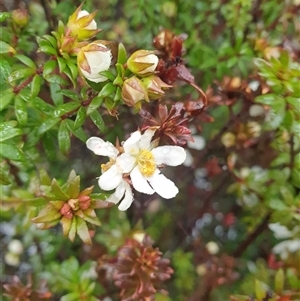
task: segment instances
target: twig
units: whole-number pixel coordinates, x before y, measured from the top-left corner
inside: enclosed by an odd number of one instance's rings
[[[270,211],[263,219],[262,221],[256,228],[252,233],[250,233],[246,239],[240,243],[240,244],[237,248],[232,254],[233,257],[238,258],[243,254],[251,243],[267,228],[271,215]]]

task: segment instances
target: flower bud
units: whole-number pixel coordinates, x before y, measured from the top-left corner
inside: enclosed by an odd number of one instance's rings
[[[73,213],[71,208],[69,204],[67,203],[65,203],[60,210],[60,213],[64,216],[70,219],[73,217]]]
[[[153,75],[146,77],[141,80],[144,86],[147,90],[149,98],[152,99],[158,99],[162,97],[166,93],[162,90],[164,89],[171,88],[172,86],[165,83],[157,76]]]
[[[157,56],[155,55],[153,51],[141,50],[137,50],[139,51],[134,52],[127,61],[127,65],[129,70],[135,74],[142,76],[146,76],[152,74],[155,70],[157,66],[159,60]]]
[[[97,83],[106,81],[108,79],[104,76],[99,74],[100,72],[108,70],[112,61],[112,57],[111,50],[104,45],[98,41],[95,41],[81,48],[78,53],[77,57],[77,61],[79,69],[82,75],[87,79],[93,82]]]
[[[25,9],[17,9],[12,12],[12,18],[13,22],[21,28],[27,25],[29,20],[29,18],[28,11]]]
[[[102,30],[98,29],[97,30],[97,25],[94,19],[94,18],[97,13],[97,11],[94,12],[90,14],[86,11],[85,10],[81,10],[82,4],[77,8],[77,9],[70,17],[67,26],[70,31],[71,36],[76,37],[80,40],[85,40],[89,39],[93,37],[99,32]]]
[[[79,203],[79,207],[81,210],[85,210],[89,208],[91,204],[91,198],[89,196],[83,195],[84,196],[80,196],[78,199]]]
[[[141,101],[144,100],[149,101],[148,95],[146,90],[142,83],[139,79],[135,77],[132,77],[124,81],[122,89],[122,93],[121,93],[123,101],[129,106],[133,106],[139,109],[141,106]]]

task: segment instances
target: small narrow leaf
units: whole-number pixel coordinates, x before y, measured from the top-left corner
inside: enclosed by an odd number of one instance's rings
[[[86,222],[82,219],[80,217],[76,216],[77,226],[76,225],[78,235],[84,243],[91,245],[92,243]]]
[[[24,55],[18,54],[14,56],[16,57],[14,58],[16,58],[22,62],[22,63],[31,68],[35,70],[36,68],[36,66],[34,62],[28,57]]]
[[[62,153],[66,154],[69,150],[71,146],[70,135],[69,130],[66,124],[66,122],[64,119],[60,124],[60,125],[58,133],[58,137],[59,149],[60,149]]]
[[[22,151],[19,149],[14,145],[3,143],[1,143],[0,146],[0,157],[2,157],[6,158],[10,160],[17,161],[25,161],[25,157]]]
[[[25,103],[23,99],[18,95],[17,95],[15,99],[15,111],[16,117],[20,125],[24,125],[23,126],[27,124],[27,116],[28,118],[27,112],[27,108]]]
[[[0,142],[2,142],[10,139],[14,137],[22,134],[22,130],[17,128],[6,126],[2,125],[0,128]]]
[[[104,86],[99,93],[98,96],[104,98],[102,97],[106,97],[114,95],[115,92],[117,87],[111,83],[108,83],[104,85]]]
[[[63,233],[64,236],[67,236],[70,230],[72,222],[72,219],[68,218],[64,216],[60,221],[61,225],[62,225]]]
[[[19,69],[11,73],[9,77],[8,76],[8,81],[11,83],[17,80],[24,79],[22,78],[27,78],[34,74],[36,72],[30,68],[22,68],[24,69]]]
[[[59,123],[60,119],[61,118],[53,118],[51,119],[47,119],[38,129],[38,134],[41,135],[43,134],[52,128],[58,123]]]
[[[32,102],[35,108],[47,115],[53,115],[54,107],[47,103],[42,99],[38,97],[35,97]]]
[[[275,292],[280,295],[281,295],[284,288],[284,273],[283,269],[280,269],[276,272],[275,277]]]
[[[15,95],[11,89],[10,87],[9,89],[8,89],[2,93],[1,97],[0,106],[0,111],[1,111],[10,104],[10,103],[14,97]]]
[[[41,83],[42,81],[41,76],[37,74],[38,75],[35,75],[32,81],[31,86],[31,97],[34,98],[38,95],[41,87]]]
[[[103,120],[99,112],[98,111],[94,111],[94,112],[90,114],[90,117],[95,125],[96,125],[101,132],[104,132],[106,128]]]
[[[75,130],[82,126],[85,121],[86,115],[86,111],[85,107],[81,106],[77,113],[77,114],[74,124],[74,128]]]
[[[101,106],[103,102],[103,98],[98,96],[94,98],[93,99],[89,105],[87,109],[87,115],[89,115],[96,110]]]
[[[60,93],[69,98],[76,101],[79,101],[79,97],[78,94],[72,91],[63,89],[59,91],[61,92]]]
[[[73,216],[71,225],[68,235],[69,239],[73,242],[74,240],[76,235],[77,223],[76,217],[74,217]]]
[[[56,50],[56,48],[55,50],[52,46],[48,45],[50,46],[45,45],[41,45],[38,49],[38,52],[42,52],[48,55],[56,55],[58,54]]]
[[[16,53],[15,49],[5,42],[4,41],[0,41],[0,51],[1,55],[3,53],[10,53],[14,54]]]
[[[123,44],[121,43],[119,43],[118,48],[118,56],[117,63],[121,64],[125,64],[127,60],[127,55],[126,50]]]
[[[46,62],[43,69],[43,75],[44,79],[46,77],[53,72],[54,68],[55,69],[57,65],[57,61],[53,60],[50,60]]]
[[[0,169],[0,184],[3,185],[7,185],[11,184],[11,182],[7,173],[1,168]]]
[[[76,176],[69,184],[67,188],[67,193],[70,197],[71,198],[77,198],[79,194],[80,190],[80,176]]]
[[[60,117],[66,114],[70,115],[74,114],[74,110],[75,111],[80,107],[80,103],[76,102],[68,102],[70,103],[66,103],[59,106],[55,109],[54,114],[55,117]]]
[[[54,195],[60,200],[66,201],[70,199],[70,198],[62,189],[56,180],[57,179],[53,179],[51,185],[51,190]]]

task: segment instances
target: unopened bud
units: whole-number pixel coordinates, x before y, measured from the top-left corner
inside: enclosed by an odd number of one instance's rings
[[[146,76],[152,74],[155,70],[157,66],[159,60],[157,56],[155,55],[153,51],[143,50],[139,50],[135,52],[134,52],[127,61],[127,65],[129,70],[135,74],[142,76]]]
[[[101,30],[97,29],[97,25],[94,19],[94,18],[97,13],[97,11],[94,12],[90,14],[86,11],[85,10],[81,10],[82,4],[77,8],[77,9],[70,17],[67,26],[70,31],[71,36],[75,37],[79,40],[86,40],[91,38],[95,36]]]
[[[28,11],[25,9],[17,9],[12,12],[12,18],[13,22],[21,28],[27,25],[29,20],[29,18]]]
[[[60,213],[64,216],[70,219],[73,217],[73,213],[71,208],[69,204],[67,203],[65,203],[60,210]]]
[[[81,210],[85,210],[89,208],[91,203],[91,198],[89,196],[83,195],[85,196],[80,196],[78,199],[79,203],[79,207]]]
[[[153,75],[146,77],[141,80],[144,86],[147,90],[149,98],[152,99],[158,99],[164,96],[165,93],[163,89],[167,89],[172,87],[172,86],[165,83],[157,76]]]
[[[148,95],[146,90],[142,83],[139,79],[135,77],[132,77],[124,81],[122,89],[122,98],[125,103],[129,106],[133,106],[139,109],[141,106],[141,101],[144,100],[149,101]]]
[[[77,57],[77,61],[79,69],[82,75],[89,80],[96,83],[105,81],[108,79],[104,76],[99,74],[100,72],[108,70],[112,61],[112,57],[111,50],[104,45],[96,41],[81,48],[78,53]]]

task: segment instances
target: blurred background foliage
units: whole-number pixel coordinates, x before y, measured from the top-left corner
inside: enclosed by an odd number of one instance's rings
[[[0,300],[91,300],[119,300],[119,290],[113,285],[110,268],[118,251],[125,243],[127,239],[144,232],[148,234],[165,257],[170,259],[174,273],[164,286],[169,295],[161,293],[154,296],[157,301],[222,301],[226,300],[239,301],[277,301],[300,300],[300,226],[300,159],[299,150],[300,64],[299,18],[300,4],[299,0],[197,0],[193,1],[107,0],[85,0],[84,9],[90,12],[97,10],[96,22],[102,30],[99,38],[123,43],[130,54],[138,49],[153,49],[152,41],[161,29],[168,29],[184,38],[184,62],[194,76],[196,84],[206,91],[209,103],[204,112],[189,123],[195,142],[187,145],[189,162],[173,171],[165,170],[179,188],[179,194],[172,201],[137,193],[133,205],[125,214],[114,207],[96,212],[102,226],[93,231],[93,246],[87,246],[77,239],[72,243],[62,236],[60,227],[39,231],[30,220],[37,215],[37,208],[30,201],[39,185],[39,170],[43,168],[62,185],[73,168],[80,176],[82,188],[94,185],[99,174],[101,160],[89,152],[82,141],[91,136],[100,136],[112,142],[118,137],[121,141],[143,124],[142,118],[127,107],[119,107],[119,122],[105,110],[100,111],[106,128],[101,133],[91,120],[86,120],[82,132],[76,131],[64,133],[55,126],[40,137],[36,130],[48,117],[37,112],[37,102],[26,108],[22,99],[16,97],[14,104],[8,105],[14,95],[1,98],[1,121],[18,123],[4,124],[2,130],[14,128],[10,144],[1,145],[1,190],[1,284],[14,284],[17,291],[30,291],[31,299],[16,299],[2,296]],[[73,0],[9,1],[1,0],[1,11],[6,12],[21,7],[27,7],[30,13],[30,20],[27,26],[17,33],[18,40],[12,38],[16,33],[6,29],[7,23],[2,23],[1,40],[13,46],[18,54],[25,54],[38,65],[46,61],[45,54],[37,55],[36,38],[57,29],[58,19],[66,23],[68,18],[82,2]],[[58,84],[44,81],[38,95],[47,105],[43,112],[54,109],[65,100]],[[163,100],[167,105],[197,98],[197,94],[190,86],[178,83]],[[13,71],[24,67],[23,62],[1,50],[5,58],[0,65],[1,69],[0,90],[7,91],[7,77]],[[19,146],[20,151],[10,148],[11,143]],[[48,289],[43,286],[42,280],[46,280]],[[26,95],[26,88],[19,93]],[[22,284],[13,276],[18,276]]]

